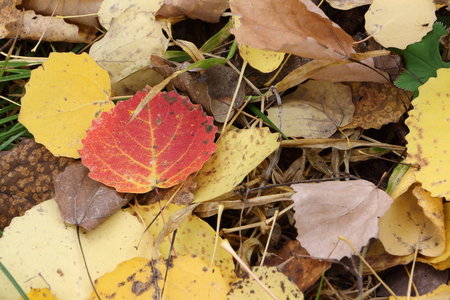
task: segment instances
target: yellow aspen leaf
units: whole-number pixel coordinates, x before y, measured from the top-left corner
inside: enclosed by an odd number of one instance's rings
[[[391,195],[394,201],[387,213],[379,219],[379,238],[388,253],[395,255],[408,255],[414,253],[416,248],[419,247],[419,253],[425,256],[436,257],[442,254],[445,249],[445,227],[444,222],[443,199],[438,197],[432,197],[429,192],[423,189],[419,183],[415,182],[415,168],[410,168]]]
[[[36,142],[43,144],[53,155],[79,158],[78,150],[82,148],[82,139],[86,137],[86,130],[92,125],[92,120],[100,116],[102,112],[111,110],[115,105],[109,98],[111,91],[108,73],[100,67],[85,53],[78,55],[70,53],[51,53],[48,60],[39,68],[32,71],[30,80],[26,87],[26,93],[22,100],[22,105],[19,117],[19,121],[34,135]]]
[[[428,257],[418,258],[418,261],[421,261],[425,263],[432,264],[436,269],[441,270],[445,270],[450,268],[450,202],[446,202],[444,205],[444,221],[446,230],[445,233],[445,250],[440,256],[436,257]]]
[[[436,78],[431,78],[423,85],[419,89],[419,96],[411,102],[415,108],[409,112],[409,117],[405,122],[410,131],[406,138],[408,142],[407,147],[408,156],[405,163],[418,163],[421,169],[415,174],[417,181],[422,183],[422,187],[431,192],[432,197],[447,197],[450,193],[450,152],[448,149],[448,142],[450,139],[450,107],[449,103],[450,97],[449,85],[450,79],[450,69],[438,69]]]
[[[268,289],[271,292],[279,299],[294,299],[303,300],[304,296],[297,286],[290,281],[288,277],[274,267],[253,267],[252,271]],[[245,274],[243,278],[232,284],[232,289],[228,294],[228,300],[261,299],[272,299],[262,287],[260,284],[247,274]]]
[[[29,293],[27,293],[29,300],[57,300],[57,298],[52,295],[50,291],[46,288],[41,289],[37,288],[33,289],[31,289]],[[23,300],[23,298],[20,299]]]
[[[401,49],[405,49],[408,45],[421,40],[426,34],[432,30],[433,24],[436,20],[434,0],[398,0],[394,1],[388,0],[374,0],[371,5],[365,16],[366,23],[365,28],[369,34],[373,36],[375,40],[385,47],[395,47]]]
[[[202,202],[207,201],[224,194],[232,190],[243,180],[245,176],[255,168],[279,146],[278,137],[279,133],[271,133],[268,128],[251,128],[226,132],[220,139],[217,144],[217,149],[212,155],[210,159],[205,163],[195,179],[198,188],[193,190],[194,198],[194,202]]]
[[[165,284],[164,279],[166,272],[167,262],[161,258],[159,262],[153,261],[140,257],[136,257],[125,262],[119,264],[113,272],[106,274],[97,280],[95,285],[97,291],[102,299],[132,299],[136,300],[145,299],[161,299],[165,300],[186,299],[227,299],[226,294],[229,289],[225,281],[221,276],[216,267],[211,267],[207,264],[201,261],[198,257],[188,256],[179,256],[174,258],[169,267]],[[164,285],[164,292],[162,298],[157,297],[156,293],[160,292]],[[93,291],[89,300],[98,299]],[[156,280],[159,288],[155,290]]]
[[[201,259],[204,263],[210,264],[214,249],[216,232],[210,225],[195,215],[190,215],[182,225],[178,229],[175,240],[174,245],[177,255],[195,255]],[[234,271],[234,264],[232,256],[226,251],[219,246],[215,256],[214,265],[218,267],[226,282],[230,284],[234,281],[236,277]],[[145,221],[146,225],[150,224],[160,211],[159,203],[149,205],[136,207],[139,213]],[[165,223],[160,214],[157,219],[153,222],[148,231],[152,236],[155,241]],[[159,251],[166,259],[169,254],[171,243],[166,237],[163,242],[159,245]],[[170,203],[163,211],[164,220],[168,220],[169,216],[181,208],[181,207]],[[132,208],[124,209],[134,215],[137,215]],[[161,205],[164,206],[168,201],[161,201]],[[223,240],[219,237],[218,245]]]
[[[239,45],[239,50],[240,54],[243,59],[247,60],[250,65],[251,66],[256,69],[263,73],[268,73],[273,71],[277,69],[280,65],[284,59],[285,53],[258,49],[243,44]]]
[[[249,65],[263,73],[268,73],[273,71],[277,69],[280,65],[284,59],[285,53],[259,49],[248,46],[244,44],[238,44],[240,56],[249,63]],[[233,15],[232,17],[234,29],[238,28],[241,24],[239,16]],[[233,10],[232,6],[231,8],[232,12]]]

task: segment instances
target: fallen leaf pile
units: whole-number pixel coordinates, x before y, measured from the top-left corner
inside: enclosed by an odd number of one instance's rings
[[[425,0],[329,0],[318,6],[309,0],[226,1],[222,0],[94,1],[0,0],[0,35],[10,56],[2,64],[0,75],[0,149],[13,149],[0,152],[0,260],[30,299],[149,299],[305,299],[335,297],[342,299],[341,286],[353,286],[343,298],[376,297],[374,286],[379,282],[368,275],[369,267],[357,267],[355,251],[364,251],[367,262],[378,272],[414,261],[446,272],[450,267],[450,183],[448,143],[450,139],[449,42],[445,18],[448,2]],[[8,40],[20,33],[20,39],[64,42],[37,49],[46,56],[38,65],[22,55],[29,42]],[[0,273],[0,300],[18,298],[19,294],[4,273]],[[448,299],[448,286],[444,284],[420,299]],[[330,280],[336,266],[346,270],[345,284]],[[24,139],[21,130],[34,139]]]

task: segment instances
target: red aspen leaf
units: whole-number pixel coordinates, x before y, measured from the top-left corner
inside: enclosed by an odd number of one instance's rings
[[[233,15],[240,18],[241,25],[236,29],[230,31],[236,36],[237,42],[256,48],[294,54],[304,57],[318,59],[339,60],[350,55],[353,41],[349,35],[325,16],[327,15],[309,0],[280,0],[258,1],[232,0],[230,4]]]
[[[217,129],[213,124],[213,118],[207,116],[202,110],[200,105],[193,105],[187,97],[183,97],[174,92],[161,92],[151,100],[137,116],[134,120],[130,122],[132,116],[141,101],[145,97],[149,89],[137,92],[130,100],[119,102],[115,108],[109,112],[103,113],[99,119],[93,121],[93,125],[87,132],[87,137],[82,141],[83,147],[80,151],[83,163],[91,170],[90,177],[115,188],[120,192],[144,193],[151,190],[155,187],[168,188],[181,182],[190,174],[200,169],[216,149],[214,142],[215,133]]]
[[[81,162],[67,167],[65,171],[55,176],[55,199],[60,209],[62,218],[68,223],[74,225],[78,225],[88,230],[93,230],[103,223],[109,217],[121,209],[120,208],[129,201],[123,198],[114,188],[106,186],[100,182],[93,180],[88,176],[89,171]]]

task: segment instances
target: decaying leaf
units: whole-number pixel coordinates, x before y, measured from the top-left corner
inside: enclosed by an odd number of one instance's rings
[[[139,257],[134,258],[119,264],[114,271],[106,274],[97,280],[95,285],[101,299],[158,299],[157,293],[160,293],[164,285],[164,294],[162,299],[211,299],[226,300],[226,294],[229,288],[215,267],[212,267],[201,261],[198,257],[186,256],[179,256],[172,259],[166,274],[167,262],[161,258],[159,262],[153,261]],[[89,300],[97,300],[95,292],[93,292]],[[158,284],[158,288],[154,287]]]
[[[100,1],[102,2],[98,11],[98,17],[100,24],[109,31],[112,19],[120,16],[127,8],[131,7],[137,11],[144,11],[155,16],[157,12],[163,3],[163,0],[150,1],[146,0],[123,0],[119,1],[111,0]]]
[[[341,259],[345,256],[350,257],[353,253],[352,249],[344,242],[339,242],[339,236],[341,235],[347,238],[357,250],[366,245],[371,237],[378,237],[378,218],[384,215],[392,203],[391,197],[370,182],[362,180],[355,181],[314,183],[310,184],[295,184],[291,186],[297,193],[291,196],[295,203],[295,212],[294,216],[298,233],[298,239],[306,250],[314,257]]]
[[[212,257],[214,250],[216,232],[209,224],[195,215],[191,214],[187,218],[178,228],[174,243],[177,255],[195,255],[201,259],[205,264],[211,264]],[[140,214],[147,225],[154,221],[148,230],[155,241],[171,215],[183,208],[173,204],[166,205],[161,217],[160,212],[160,204],[164,207],[168,201],[161,201],[161,203],[152,204],[152,205],[136,207],[137,212],[130,208],[124,209],[134,215]],[[213,264],[218,267],[222,276],[229,285],[237,278],[234,271],[234,265],[232,256],[222,248],[218,247],[216,251],[215,258]],[[171,240],[165,238],[158,248],[164,258],[168,258],[171,248]],[[223,240],[219,235],[218,244]]]
[[[234,16],[240,17],[241,26],[230,31],[235,35],[238,42],[255,48],[295,54],[303,57],[319,59],[339,60],[350,55],[353,39],[339,27],[328,19],[322,11],[309,0],[275,0],[250,2],[242,0],[232,0],[230,4]]]
[[[401,49],[405,49],[409,44],[420,41],[428,32],[432,30],[436,18],[435,11],[435,5],[433,0],[398,0],[394,1],[386,0],[373,0],[371,5],[365,16],[365,28],[369,34],[373,36],[375,40],[385,47],[395,47]]]
[[[396,188],[391,195],[394,200],[394,202],[386,214],[381,218],[379,224],[380,231],[379,238],[383,244],[387,252],[394,255],[408,255],[414,253],[417,247],[419,247],[419,253],[426,256],[436,257],[442,254],[445,249],[445,233],[443,203],[443,199],[438,197],[433,197],[416,182],[417,173],[416,168],[410,168],[406,173]]]
[[[47,150],[45,146],[35,143],[34,139],[29,139],[23,141],[10,151],[1,152],[0,159],[0,229],[6,228],[14,217],[24,215],[27,210],[38,204],[55,196],[54,181],[54,175],[63,171],[68,166],[75,162],[73,159],[64,157],[55,157]]]
[[[22,0],[21,6],[27,10],[31,10],[39,14],[50,16],[53,14],[60,16],[72,16],[79,15],[96,14],[99,10],[101,1],[86,0],[70,1],[46,0]],[[90,16],[71,18],[65,19],[70,23],[80,24],[92,27],[99,27],[99,22],[97,16],[90,15]]]
[[[83,141],[83,149],[79,150],[83,162],[91,171],[89,177],[114,187],[120,192],[146,193],[156,187],[168,188],[181,182],[190,174],[200,169],[204,162],[207,161],[216,148],[214,141],[215,133],[217,129],[212,123],[212,117],[208,117],[202,110],[200,105],[193,105],[187,97],[182,97],[175,92],[165,93],[161,92],[149,102],[131,123],[131,118],[137,107],[149,90],[138,92],[129,100],[119,102],[115,109],[101,115],[101,117],[93,122],[92,126],[87,132],[87,136]]]
[[[351,122],[343,128],[353,128],[360,127],[364,129],[374,128],[379,129],[385,124],[398,122],[400,118],[409,106],[409,100],[407,96],[397,91],[396,87],[391,84],[373,83],[364,82],[360,83],[351,83],[350,85],[352,90],[353,102],[355,105],[355,113]]]
[[[414,109],[409,111],[409,117],[405,122],[410,131],[406,137],[408,149],[406,163],[419,163],[420,169],[416,174],[417,181],[422,183],[422,187],[426,190],[430,192],[433,197],[447,197],[450,193],[450,157],[448,149],[448,142],[450,139],[450,118],[449,105],[450,93],[448,89],[448,83],[450,79],[450,69],[438,69],[436,78],[431,78],[423,85],[419,89],[419,97],[413,100]]]
[[[169,40],[164,36],[161,23],[155,20],[153,15],[144,11],[138,11],[132,8],[128,8],[120,15],[111,21],[111,27],[105,35],[103,39],[93,44],[89,53],[94,60],[103,68],[107,71],[112,78],[118,74],[127,67],[140,59],[154,55],[163,56]],[[126,93],[128,89],[135,92],[143,88],[147,85],[156,85],[162,81],[162,77],[153,70],[147,69],[136,73],[116,84],[113,87],[119,95]]]
[[[42,41],[77,43],[90,43],[94,40],[97,29],[81,25],[77,26],[77,25],[67,23],[64,19],[54,18],[46,16],[38,15],[33,11],[25,11],[24,14],[22,27],[21,24],[21,17],[17,20],[6,25],[6,29],[8,33],[5,38],[10,38],[15,37],[19,32],[21,39],[39,40],[42,36]]]
[[[278,271],[276,267],[253,267],[252,271],[261,282],[279,299],[296,299],[303,300],[304,298],[303,294],[296,285],[291,282],[288,277],[279,271]],[[233,284],[231,289],[227,296],[227,300],[250,299],[272,299],[264,289],[263,290],[257,281],[256,281],[246,273],[243,278],[238,280]]]
[[[201,104],[204,110],[210,115],[214,116],[215,122],[224,123],[238,82],[239,74],[230,68],[220,65],[215,65],[200,72],[185,72],[170,80],[173,85],[181,91],[187,94],[194,103]],[[184,69],[190,65],[189,63],[180,64],[175,62],[171,62],[156,56],[152,56],[151,62],[150,66],[160,74],[167,78],[175,72]],[[240,88],[235,101],[235,109],[241,106],[245,97],[245,84],[241,83]],[[229,119],[234,115],[234,111],[231,112]]]
[[[0,240],[0,250],[2,262],[25,292],[28,292],[30,288],[47,288],[51,286],[52,293],[57,299],[72,300],[87,299],[93,290],[88,277],[77,237],[77,231],[76,226],[66,224],[60,215],[58,206],[54,200],[49,200],[37,205],[27,212],[25,216],[14,219],[9,227],[4,230],[3,236]],[[94,231],[86,231],[80,228],[80,238],[86,260],[92,280],[95,280],[104,274],[113,271],[119,263],[135,257],[151,258],[153,243],[146,234],[141,238],[143,228],[137,219],[126,212],[119,211]],[[17,291],[4,274],[0,272],[0,300],[11,300],[11,295],[17,295]],[[134,248],[140,240],[139,248]]]
[[[186,15],[189,19],[199,19],[203,21],[211,23],[215,23],[219,22],[221,14],[229,7],[228,1],[224,0],[164,0],[164,4],[161,8],[156,14],[161,15],[166,18]]]
[[[381,70],[374,67],[374,58],[368,58],[358,63],[352,63],[341,65],[336,66],[324,69],[319,71],[311,77],[311,79],[335,82],[377,82],[384,83],[388,82],[389,76],[387,73]]]
[[[376,239],[370,247],[365,257],[366,260],[373,270],[378,273],[392,267],[399,265],[406,265],[411,262],[414,258],[414,254],[412,254],[401,256],[394,255],[390,254],[385,250],[383,245],[379,239]],[[366,266],[364,265],[363,274],[372,274],[371,270]]]
[[[265,261],[264,265],[276,267],[281,266],[279,270],[288,277],[293,279],[299,289],[303,292],[312,285],[322,276],[325,267],[326,271],[331,265],[332,263],[301,256],[308,256],[309,254],[301,245],[298,240],[290,240],[284,244],[280,250],[272,252],[274,255],[268,256]]]
[[[252,128],[250,129],[245,129],[229,131],[222,135],[217,144],[217,150],[203,166],[196,177],[197,188],[193,190],[194,198],[194,202],[203,202],[222,195],[232,190],[243,180],[245,176],[262,162],[268,156],[279,147],[278,133],[271,133],[268,128]]]
[[[324,81],[310,81],[299,86],[296,91],[283,98],[283,121],[282,132],[288,136],[310,138],[327,138],[334,134],[339,127],[347,125],[352,119],[355,107],[352,102],[351,89],[343,84]],[[277,105],[268,109],[268,118],[275,124],[279,124],[279,110]]]
[[[115,104],[109,100],[110,92],[109,75],[101,68],[85,53],[78,55],[71,53],[59,53],[53,52],[42,66],[32,71],[30,80],[26,86],[26,93],[22,100],[22,106],[20,111],[19,120],[34,136],[37,142],[41,143],[56,156],[64,156],[79,158],[78,150],[82,147],[81,141],[86,135],[86,131],[91,125],[93,119],[99,117],[101,112],[111,110]]]
[[[17,0],[13,0],[11,1],[3,1],[0,5],[0,39],[1,39],[5,38],[8,34],[9,31],[6,29],[6,25],[15,21],[19,20],[20,16],[20,11],[16,8],[16,4]]]
[[[74,225],[78,225],[88,230],[92,230],[96,228],[119,210],[124,205],[129,201],[114,189],[92,179],[88,176],[89,170],[80,162],[67,167],[65,171],[55,176],[55,190],[56,192],[55,199],[60,209],[62,218],[68,223]]]

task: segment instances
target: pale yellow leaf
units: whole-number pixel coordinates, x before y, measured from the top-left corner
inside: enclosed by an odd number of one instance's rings
[[[163,0],[123,0],[119,1],[113,0],[103,0],[101,3],[100,8],[98,12],[98,17],[100,24],[109,31],[112,19],[120,16],[127,8],[131,7],[135,10],[139,12],[144,12],[149,13],[155,16],[157,11],[158,11],[164,2]]]
[[[371,4],[373,0],[326,0],[333,8],[343,10],[347,10],[361,6]]]
[[[202,202],[207,201],[224,194],[232,190],[242,181],[247,174],[255,168],[280,145],[277,140],[279,133],[270,133],[269,128],[252,128],[230,131],[226,132],[220,139],[217,144],[217,149],[212,155],[210,159],[205,163],[195,179],[198,187],[191,192],[194,194],[194,202]]]
[[[327,138],[334,134],[339,127],[344,126],[351,122],[352,120],[355,107],[352,101],[352,93],[350,87],[339,83],[334,83],[326,81],[315,81],[311,80],[306,83],[299,86],[296,91],[282,98],[283,105],[282,115],[283,113],[282,131],[286,136],[303,137],[308,139],[317,138]],[[279,110],[278,106],[273,106],[267,110],[269,119],[278,126],[279,122]]]
[[[57,299],[72,300],[86,299],[91,293],[92,289],[83,260],[77,238],[76,226],[66,224],[61,217],[58,206],[54,200],[48,200],[30,209],[24,216],[13,219],[10,226],[5,229],[3,237],[0,241],[0,251],[3,263],[21,287],[27,292],[32,288],[47,288],[51,285],[51,292]],[[80,237],[89,270],[93,280],[115,269],[117,264],[137,256],[144,257],[149,259],[153,248],[152,243],[147,236],[143,236],[138,249],[134,248],[142,235],[143,227],[136,218],[125,212],[119,211],[94,231],[87,231],[80,228]],[[1,271],[0,276],[0,299],[8,300],[16,298],[17,291]]]
[[[111,78],[115,77],[120,72],[140,59],[153,55],[162,56],[168,44],[168,39],[164,36],[161,25],[152,14],[142,11],[139,12],[131,8],[127,8],[118,18],[113,18],[110,28],[103,39],[92,45],[90,52],[91,57],[110,74]],[[154,86],[163,80],[163,77],[150,68],[142,71],[135,70],[137,73],[114,85],[113,88],[119,94],[126,93],[128,89],[134,92],[142,89],[147,85]]]
[[[435,6],[433,0],[374,0],[365,16],[366,23],[365,28],[369,34],[373,36],[375,40],[385,47],[395,47],[401,49],[405,49],[408,45],[420,41],[431,30],[436,19],[435,12]]]

